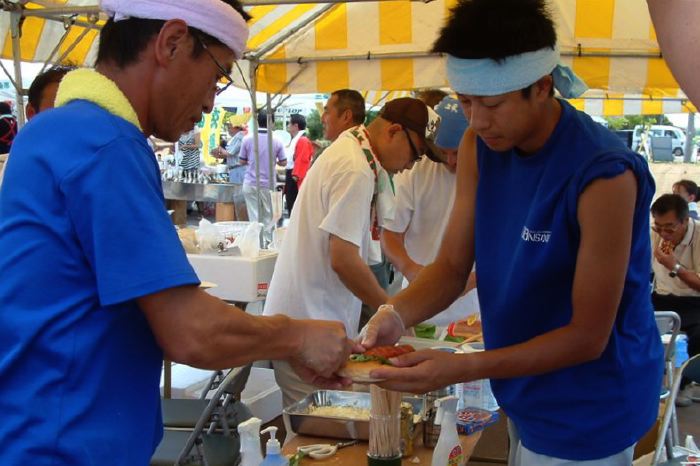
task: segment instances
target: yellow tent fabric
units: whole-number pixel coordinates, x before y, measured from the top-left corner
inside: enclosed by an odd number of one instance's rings
[[[275,5],[246,7],[252,17],[248,57],[257,64],[257,90],[275,94],[326,92],[345,87],[377,92],[379,96],[384,92],[446,86],[443,59],[428,53],[455,0],[437,0],[427,3],[397,0],[393,1]],[[600,114],[660,112],[669,109],[681,111],[695,110],[684,103],[685,97],[662,59],[644,0],[549,0],[555,18],[564,63],[569,65],[589,84],[591,99],[574,102],[579,107]],[[60,41],[64,31],[63,23],[28,16],[24,23],[21,40],[21,57],[27,61],[44,61]],[[89,30],[75,47],[71,41],[84,33],[84,27],[70,26],[68,37],[59,46],[59,54],[65,52],[69,61],[91,64],[96,48],[96,30]],[[0,36],[3,58],[11,58],[10,14],[3,11],[0,15]],[[27,9],[41,8],[45,5],[84,6],[95,5],[95,0],[39,0],[27,3]],[[250,61],[241,63],[247,81]],[[75,18],[86,22],[89,17],[82,15]]]

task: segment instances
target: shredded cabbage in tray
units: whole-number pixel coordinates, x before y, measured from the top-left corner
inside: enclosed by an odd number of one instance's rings
[[[308,414],[323,417],[332,417],[356,420],[365,421],[369,421],[370,416],[370,412],[369,408],[364,408],[348,406],[315,406],[310,408]]]

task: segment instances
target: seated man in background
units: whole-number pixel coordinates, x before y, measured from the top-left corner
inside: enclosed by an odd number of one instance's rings
[[[389,260],[404,276],[404,288],[414,279],[421,269],[436,258],[454,201],[456,180],[457,150],[468,123],[456,99],[446,96],[435,109],[441,119],[435,142],[439,150],[437,160],[420,160],[412,170],[398,174],[394,179],[397,206],[394,219],[386,222],[381,234],[382,248]],[[478,301],[474,292],[467,296],[463,296],[458,299],[444,311],[427,321],[436,325],[445,326],[454,321],[465,318],[469,314],[478,311]],[[475,279],[468,282],[467,291],[475,287]]]
[[[656,311],[672,311],[678,313],[681,318],[681,330],[687,334],[689,357],[700,353],[700,275],[700,224],[689,216],[688,205],[681,195],[667,194],[659,197],[652,205],[651,212],[653,217],[652,232],[654,287],[652,302]],[[689,406],[692,402],[689,381],[684,378],[676,403],[680,407]]]
[[[26,108],[26,115],[28,120],[30,120],[39,113],[54,107],[54,103],[60,82],[67,73],[76,68],[72,66],[63,66],[59,65],[51,68],[36,76],[29,88],[28,93],[28,102]]]
[[[696,202],[698,194],[698,187],[696,183],[690,180],[682,179],[673,184],[672,189],[673,194],[680,195],[688,204],[688,213],[690,218],[697,220],[699,219],[697,202]]]

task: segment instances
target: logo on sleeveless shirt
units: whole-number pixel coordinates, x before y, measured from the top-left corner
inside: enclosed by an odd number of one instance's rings
[[[530,230],[525,225],[522,232],[521,237],[524,241],[529,242],[544,243],[548,243],[550,239],[551,235],[551,231],[547,231],[543,230],[539,231]]]

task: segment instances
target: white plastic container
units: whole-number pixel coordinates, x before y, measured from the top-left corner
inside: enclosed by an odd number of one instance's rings
[[[438,399],[435,403],[438,409],[435,422],[441,426],[441,430],[439,438],[433,454],[431,466],[463,466],[465,462],[464,454],[456,427],[457,418],[456,414],[458,399],[453,396],[450,396]]]
[[[260,429],[262,421],[258,418],[253,417],[239,424],[237,428],[240,439],[240,445],[241,461],[240,466],[259,466],[263,460],[260,445]]]

